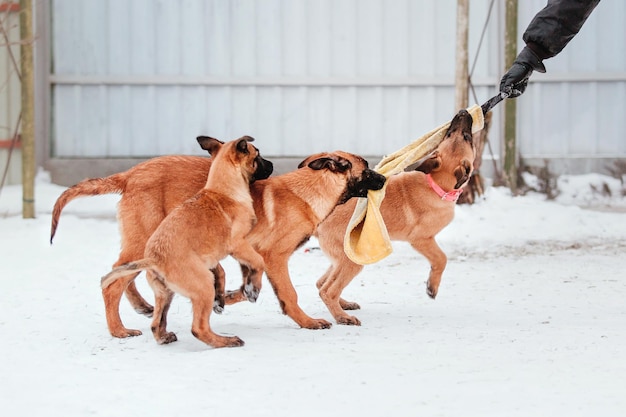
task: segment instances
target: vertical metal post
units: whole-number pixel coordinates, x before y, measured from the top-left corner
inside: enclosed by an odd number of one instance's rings
[[[33,44],[34,40],[33,33],[32,0],[20,0],[20,30],[21,46],[20,50],[21,64],[21,99],[22,117],[21,126],[22,158],[23,218],[35,218],[34,194],[35,160],[34,137],[34,75]]]
[[[469,16],[469,0],[457,0],[456,50],[455,92],[455,112],[468,107],[469,81],[468,58],[468,38]]]
[[[517,163],[518,165],[516,138],[516,99],[504,101],[504,153],[503,158],[504,164],[503,168],[505,181],[514,195],[517,191]],[[517,55],[517,31],[518,9],[518,0],[506,0],[505,19],[505,49],[504,53],[505,63],[505,71],[509,69]]]

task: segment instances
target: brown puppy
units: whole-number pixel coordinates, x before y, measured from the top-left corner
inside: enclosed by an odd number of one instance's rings
[[[155,304],[152,328],[155,339],[160,343],[169,343],[176,340],[175,334],[166,330],[166,315],[175,291],[191,299],[193,313],[192,333],[198,339],[216,348],[242,346],[244,342],[237,337],[226,337],[215,334],[210,328],[209,319],[215,296],[215,277],[209,269],[215,267],[219,261],[230,254],[249,270],[243,292],[248,299],[255,302],[261,287],[261,279],[264,267],[262,258],[245,238],[256,221],[249,187],[255,175],[264,169],[257,162],[258,150],[248,142],[251,138],[246,137],[223,144],[216,140],[210,142],[209,147],[221,148],[214,160],[204,188],[171,212],[161,223],[147,242],[144,258],[116,267],[102,279],[102,288],[106,288],[117,279],[145,270],[152,270],[148,280],[155,293]]]
[[[426,257],[432,266],[427,283],[427,293],[432,299],[436,297],[443,272],[448,259],[435,240],[435,236],[453,220],[455,203],[461,188],[469,179],[473,169],[474,151],[471,132],[472,118],[465,110],[461,110],[453,119],[444,139],[433,156],[425,161],[418,169],[425,172],[405,172],[389,178],[384,199],[381,206],[381,212],[391,239],[409,242],[414,249]],[[343,243],[345,231],[355,207],[355,201],[337,208],[318,228],[316,233],[322,250],[331,260],[331,265],[317,283],[320,295],[338,324],[361,325],[356,317],[346,314],[344,310],[359,309],[358,304],[348,302],[340,298],[342,291],[364,267],[353,262],[344,254]]]
[[[328,328],[332,325],[327,320],[310,318],[297,304],[297,295],[288,274],[288,260],[292,253],[310,238],[318,224],[326,218],[336,205],[344,203],[353,197],[367,196],[367,191],[381,189],[385,181],[385,177],[369,169],[364,158],[343,152],[316,154],[304,160],[298,170],[251,184],[250,189],[257,221],[246,239],[265,261],[265,272],[279,300],[284,313],[288,315],[301,326],[310,329]],[[228,293],[227,304],[248,300],[255,301],[261,285],[252,285],[258,281],[257,270],[242,262],[244,283],[238,291]],[[154,326],[161,322],[158,340],[165,343],[176,340],[174,335],[165,331],[166,316],[172,297],[162,297],[162,304],[156,296]],[[123,273],[130,274],[147,267],[139,262],[130,263]],[[109,283],[111,278],[103,277],[103,288]],[[148,242],[146,253],[150,250],[154,235]],[[216,283],[215,287],[224,288],[223,282]],[[179,210],[177,209],[165,219],[164,223]],[[163,226],[158,227],[155,235],[159,233]],[[223,275],[215,280],[224,280]],[[211,172],[218,167],[214,165]]]
[[[172,210],[204,187],[212,162],[211,158],[188,156],[162,156],[145,161],[126,171],[103,178],[86,179],[64,191],[55,202],[52,216],[51,235],[51,243],[56,231],[63,208],[72,200],[79,197],[117,193],[122,194],[118,206],[118,215],[121,238],[121,251],[118,259],[112,266],[116,267],[142,257],[144,253],[146,243],[161,222]],[[105,306],[107,324],[111,335],[120,338],[141,335],[141,331],[127,328],[123,325],[119,313],[119,302],[124,292],[136,311],[149,317],[153,315],[153,307],[144,300],[137,290],[133,280],[138,273],[133,276],[126,276],[102,290]],[[271,162],[258,155],[256,163],[263,168],[256,173],[254,179],[264,179],[271,175],[273,168]],[[197,139],[202,148],[208,151],[217,152],[218,148],[209,146],[215,139],[200,135]],[[218,277],[225,275],[219,263],[213,271]],[[223,288],[216,292],[223,297]],[[215,311],[220,312],[218,304]],[[222,278],[215,283],[223,282]]]
[[[319,224],[327,217],[336,206],[344,203],[353,197],[365,197],[368,191],[381,189],[385,181],[385,177],[369,169],[367,162],[361,157],[343,152],[337,151],[332,153],[323,153],[310,156],[301,163],[298,170],[279,176],[256,182],[251,185],[251,192],[258,221],[247,238],[257,252],[261,254],[265,262],[265,272],[279,300],[283,312],[303,328],[314,329],[328,328],[332,325],[327,320],[310,318],[298,305],[296,292],[291,281],[288,270],[288,261],[293,252],[310,238]],[[239,291],[229,292],[225,301],[229,304],[245,300],[245,292],[243,286]],[[246,272],[244,267],[244,284],[246,280]]]
[[[328,328],[331,324],[325,320],[311,318],[299,308],[295,291],[288,275],[287,262],[290,255],[311,236],[315,228],[337,204],[355,196],[365,197],[368,189],[380,189],[384,183],[384,177],[367,168],[367,161],[358,156],[342,152],[316,154],[304,160],[297,171],[265,181],[258,181],[250,186],[258,221],[251,238],[268,259],[269,268],[266,273],[280,300],[283,311],[302,327],[314,329]],[[122,197],[118,206],[122,244],[121,254],[114,267],[141,257],[147,240],[167,213],[202,187],[198,178],[205,178],[212,161],[206,158],[177,156],[153,158],[125,172],[102,179],[86,180],[67,190],[57,199],[52,220],[52,236],[56,229],[61,211],[73,198],[121,191]],[[116,337],[126,337],[141,334],[139,330],[128,329],[123,326],[119,314],[119,301],[124,290],[128,285],[127,296],[132,300],[142,299],[132,282],[138,273],[121,278],[103,290],[107,321],[111,334]],[[244,299],[241,290],[228,295],[228,304]],[[223,292],[224,275],[219,265],[216,274],[216,289],[220,284]],[[209,150],[198,138],[204,149]]]

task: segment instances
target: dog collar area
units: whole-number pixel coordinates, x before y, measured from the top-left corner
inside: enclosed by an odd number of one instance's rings
[[[453,202],[457,202],[460,196],[464,189],[455,189],[451,191],[447,192],[442,189],[434,180],[431,175],[432,174],[427,174],[426,176],[429,185],[442,200]]]

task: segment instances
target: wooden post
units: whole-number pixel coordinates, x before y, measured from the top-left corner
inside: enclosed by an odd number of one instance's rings
[[[468,38],[469,16],[469,0],[457,0],[456,59],[455,86],[455,112],[468,107],[469,80],[468,61]]]
[[[34,76],[33,45],[34,39],[33,35],[32,0],[20,0],[20,26],[21,50],[20,54],[21,60],[21,102],[22,112],[21,129],[22,163],[23,213],[23,218],[35,218],[34,194],[35,161],[34,138]]]
[[[517,157],[516,134],[516,99],[504,101],[504,153],[503,160],[504,164],[503,168],[505,181],[513,194],[517,194]],[[505,19],[505,71],[510,68],[517,55],[517,28],[518,0],[506,0]]]

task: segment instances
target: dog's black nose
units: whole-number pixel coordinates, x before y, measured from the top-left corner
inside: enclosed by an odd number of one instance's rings
[[[385,175],[380,174],[373,170],[369,169],[364,171],[364,178],[368,189],[373,190],[380,190],[384,186],[386,179]]]
[[[273,172],[273,163],[270,161],[263,158],[259,156],[257,159],[257,168],[253,176],[254,180],[260,180],[267,179]]]
[[[452,132],[461,131],[469,133],[471,136],[471,132],[473,121],[471,114],[464,109],[462,109],[455,115],[451,122],[447,132],[445,136],[449,136]]]

